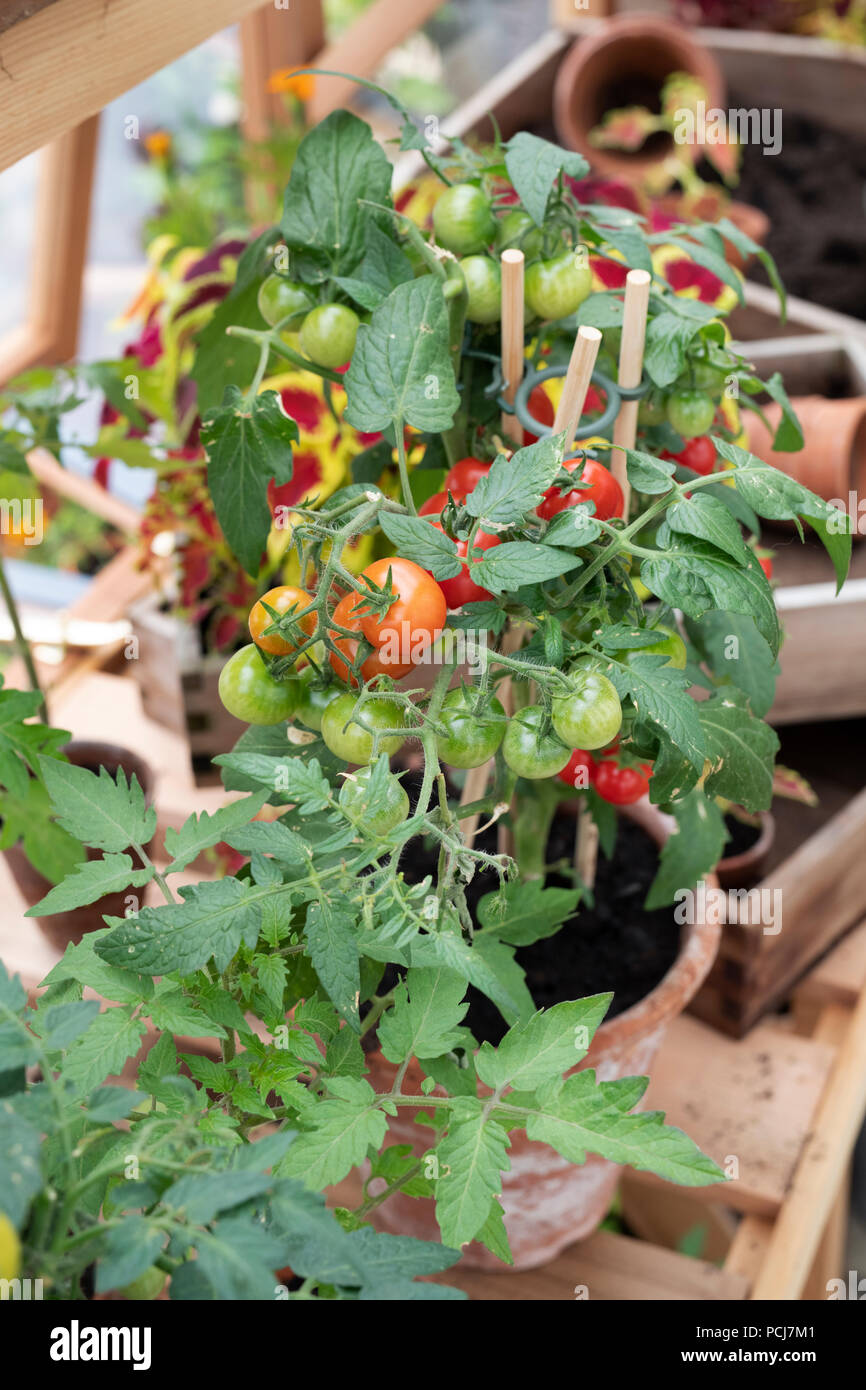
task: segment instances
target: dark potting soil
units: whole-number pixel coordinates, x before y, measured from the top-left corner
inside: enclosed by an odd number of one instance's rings
[[[760,837],[762,829],[760,825],[752,825],[732,815],[725,815],[724,819],[729,838],[724,849],[724,858],[732,858],[747,851],[755,845]]]
[[[759,144],[744,144],[741,177],[733,196],[764,211],[772,221],[767,246],[776,261],[788,293],[843,313],[866,319],[866,147],[858,133],[840,131],[785,111],[782,118],[782,144],[778,155],[764,155]],[[729,107],[750,109],[755,103],[739,94],[730,94]],[[753,262],[748,277],[768,283],[763,270]]]
[[[615,994],[607,1018],[618,1015],[647,995],[660,982],[678,955],[681,930],[670,906],[647,912],[642,905],[658,866],[658,849],[642,828],[622,819],[612,859],[599,855],[594,906],[583,905],[553,936],[516,950],[516,960],[526,972],[528,988],[539,1008],[597,993],[611,991]],[[469,988],[470,1008],[464,1021],[478,1041],[498,1042],[509,1027],[493,1003],[477,990]],[[563,814],[555,819],[548,847],[548,863],[571,859],[574,847],[575,817]],[[478,874],[467,887],[467,900],[473,913],[481,896],[497,888],[495,873]],[[435,871],[435,854],[421,852],[406,867],[406,877],[416,881]],[[478,836],[477,847],[495,853],[495,829]],[[547,880],[547,886],[572,887],[570,880],[552,873]]]

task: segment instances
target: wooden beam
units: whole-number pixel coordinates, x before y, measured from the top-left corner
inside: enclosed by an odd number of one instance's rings
[[[321,0],[302,0],[301,6],[279,9],[272,3],[261,7],[240,22],[242,93],[244,109],[243,128],[247,138],[254,141],[266,139],[273,125],[280,122],[286,110],[280,94],[268,93],[267,86],[269,77],[276,70],[310,63],[325,45],[325,31]]]
[[[443,0],[375,0],[344,34],[321,50],[315,60],[315,67],[352,73],[360,77],[371,77],[389,51],[415,32],[439,7]],[[315,93],[307,108],[311,123],[315,124],[331,111],[349,103],[358,90],[352,79],[318,77]]]
[[[242,19],[257,8],[261,0],[147,0],[110,0],[61,0],[16,23],[3,34],[0,61],[0,170],[7,167],[101,111],[104,106],[215,33]]]

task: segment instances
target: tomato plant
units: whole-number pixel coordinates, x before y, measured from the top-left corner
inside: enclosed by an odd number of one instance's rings
[[[460,267],[465,280],[468,298],[466,316],[470,322],[483,325],[490,325],[499,321],[501,313],[501,275],[498,262],[488,256],[474,255],[460,260]]]
[[[252,642],[227,660],[219,684],[227,708],[251,725],[217,761],[228,797],[162,834],[138,783],[68,765],[61,752],[69,735],[41,724],[39,692],[0,690],[0,808],[5,836],[22,838],[20,797],[28,789],[27,847],[57,878],[33,914],[50,918],[128,888],[141,905],[70,946],[36,995],[0,972],[5,1171],[0,1200],[19,1237],[10,1257],[66,1300],[125,1289],[156,1267],[174,1301],[273,1301],[275,1271],[293,1271],[287,1299],[367,1301],[442,1297],[434,1276],[478,1240],[504,1260],[550,1212],[533,1209],[528,1231],[511,1197],[508,1140],[522,1131],[556,1151],[564,1186],[589,1147],[693,1188],[724,1176],[684,1133],[632,1109],[644,1083],[629,1083],[616,1105],[581,1063],[603,1015],[603,994],[583,1000],[563,953],[558,1002],[538,1009],[523,947],[580,927],[578,891],[549,884],[551,828],[568,785],[590,785],[567,829],[595,820],[606,847],[617,833],[616,807],[647,794],[673,825],[645,903],[668,908],[712,871],[725,846],[724,803],[759,812],[770,803],[777,738],[758,712],[770,706],[781,632],[771,590],[750,542],[754,516],[809,523],[843,583],[851,541],[834,508],[744,450],[701,360],[738,382],[743,410],[763,390],[749,363],[721,339],[722,308],[681,298],[660,272],[658,236],[577,199],[583,159],[530,134],[423,156],[442,186],[430,230],[409,199],[392,200],[393,166],[362,118],[339,109],[300,141],[278,223],[251,240],[207,330],[169,343],[155,377],[192,354],[208,491],[189,499],[244,574],[242,612],[273,587],[277,563],[307,611],[297,625],[256,613],[253,636],[282,643],[265,653]],[[591,292],[588,256],[621,267],[624,237],[630,259],[653,265],[642,414],[636,446],[614,454],[604,437],[581,465],[554,435],[517,449],[503,437],[501,341],[492,306],[456,259],[478,258],[489,290],[500,245],[517,240],[526,252],[526,367],[569,362],[576,313],[604,333],[608,371],[620,351],[622,286]],[[43,376],[0,397],[12,458],[57,433]],[[686,483],[663,453],[674,429],[695,455],[707,435],[729,487],[692,468]],[[270,278],[285,263],[310,300],[295,349]],[[192,425],[169,416],[130,424],[136,457]],[[430,1241],[385,1235],[415,1198],[429,1199]],[[693,225],[701,264],[737,292],[715,235]],[[336,1216],[323,1198],[356,1170],[359,1194]],[[274,542],[274,499],[291,512],[291,549],[284,558]],[[793,415],[777,379],[782,445],[797,442]],[[290,367],[322,382],[318,396],[282,382]],[[470,988],[502,1022],[485,1037]],[[565,1244],[573,1235],[561,1200],[552,1220]],[[615,456],[630,482],[628,509],[611,470]],[[106,366],[113,399],[123,401],[123,371]],[[417,514],[420,477],[440,492]],[[584,890],[591,886],[584,835],[577,858]],[[740,633],[746,659],[729,660],[727,636]],[[416,149],[419,131],[406,116],[400,144]],[[671,613],[688,637],[689,670]]]

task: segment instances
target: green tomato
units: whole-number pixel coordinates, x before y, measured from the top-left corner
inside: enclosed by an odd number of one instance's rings
[[[622,721],[621,704],[615,687],[605,675],[584,669],[573,673],[572,689],[566,694],[555,696],[552,702],[552,716],[554,729],[559,737],[570,748],[580,748],[590,751],[603,747],[610,743],[619,731]]]
[[[666,398],[655,393],[651,393],[641,399],[638,408],[638,423],[645,428],[658,426],[664,423],[666,419]]]
[[[540,256],[543,248],[543,232],[536,225],[528,213],[518,208],[512,208],[499,220],[496,236],[496,245],[499,252],[511,248],[522,249],[527,260],[532,260]]]
[[[371,807],[369,785],[374,769],[370,766],[362,766],[354,773],[347,776],[340,791],[339,798],[340,806],[348,818],[370,839],[386,835],[407,818],[410,808],[409,798],[397,777],[388,772],[384,794]]]
[[[274,725],[291,718],[294,712],[297,697],[295,680],[277,681],[272,677],[258,648],[252,642],[239,650],[225,664],[220,674],[218,688],[221,701],[228,712],[238,719],[253,725]]]
[[[591,292],[592,284],[592,273],[587,261],[571,251],[550,260],[535,262],[528,267],[525,276],[525,296],[527,304],[534,315],[545,320],[555,320],[567,317],[574,313]]]
[[[309,294],[304,286],[272,273],[262,283],[259,289],[257,301],[259,310],[267,324],[272,327],[280,323],[284,329],[289,330],[298,326],[311,308],[312,302]]]
[[[694,390],[684,390],[672,394],[668,399],[666,410],[668,420],[672,427],[685,439],[705,435],[711,426],[715,413],[715,406],[713,400],[703,392]]]
[[[650,645],[625,651],[625,659],[628,664],[633,664],[634,658],[641,654],[655,655],[659,654],[668,657],[666,665],[680,669],[684,669],[687,661],[687,651],[684,641],[676,631],[668,627],[660,625],[652,630],[660,633],[659,640]]]
[[[323,684],[312,666],[308,666],[301,669],[296,678],[295,685],[297,696],[295,719],[309,729],[320,732],[323,714],[328,705],[340,694],[339,688],[333,684]]]
[[[400,727],[404,724],[402,707],[399,703],[384,696],[376,696],[365,702],[360,716],[369,727],[364,728],[355,723],[349,723],[357,702],[356,694],[347,692],[334,698],[322,715],[321,734],[326,745],[335,756],[355,765],[369,763],[374,756],[373,735],[368,729],[380,730]],[[377,752],[393,753],[402,746],[404,739],[398,734],[379,739]]]
[[[542,706],[532,705],[521,710],[508,722],[502,746],[503,756],[509,768],[519,776],[531,780],[538,780],[555,775],[565,767],[572,753],[552,731],[539,734],[545,717]]]
[[[486,255],[474,255],[463,259],[459,263],[464,276],[468,297],[466,316],[470,321],[479,324],[492,324],[499,321],[501,314],[501,275],[499,263]]]
[[[151,1301],[157,1298],[165,1284],[166,1276],[164,1272],[156,1266],[152,1265],[146,1269],[134,1281],[118,1290],[125,1299],[136,1301]]]
[[[479,187],[468,183],[452,185],[440,196],[433,210],[433,226],[435,239],[438,244],[458,256],[467,256],[481,251],[493,242],[497,229],[496,221],[492,213],[488,199]]]
[[[707,393],[715,398],[721,397],[727,384],[727,374],[725,370],[716,366],[709,362],[698,359],[690,363],[692,380],[696,389]]]
[[[339,304],[319,305],[308,313],[301,326],[299,338],[302,351],[314,362],[321,366],[335,369],[350,361],[354,350],[359,321],[358,315],[348,306]]]
[[[445,732],[437,736],[438,757],[448,766],[464,769],[477,767],[493,756],[503,739],[506,728],[505,709],[497,698],[491,697],[476,716],[473,712],[478,693],[471,689],[461,688],[449,691],[444,700],[438,719]]]

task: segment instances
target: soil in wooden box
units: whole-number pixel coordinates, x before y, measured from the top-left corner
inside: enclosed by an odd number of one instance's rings
[[[843,132],[786,111],[783,118],[781,150],[775,156],[765,155],[760,143],[743,144],[741,176],[734,196],[768,213],[772,225],[766,246],[776,260],[782,280],[790,294],[833,310],[866,319],[866,208],[863,201],[863,187],[866,176],[866,148],[857,132]],[[730,108],[751,108],[755,101],[733,93],[729,101]],[[751,279],[767,281],[763,271],[755,264],[748,270]]]

